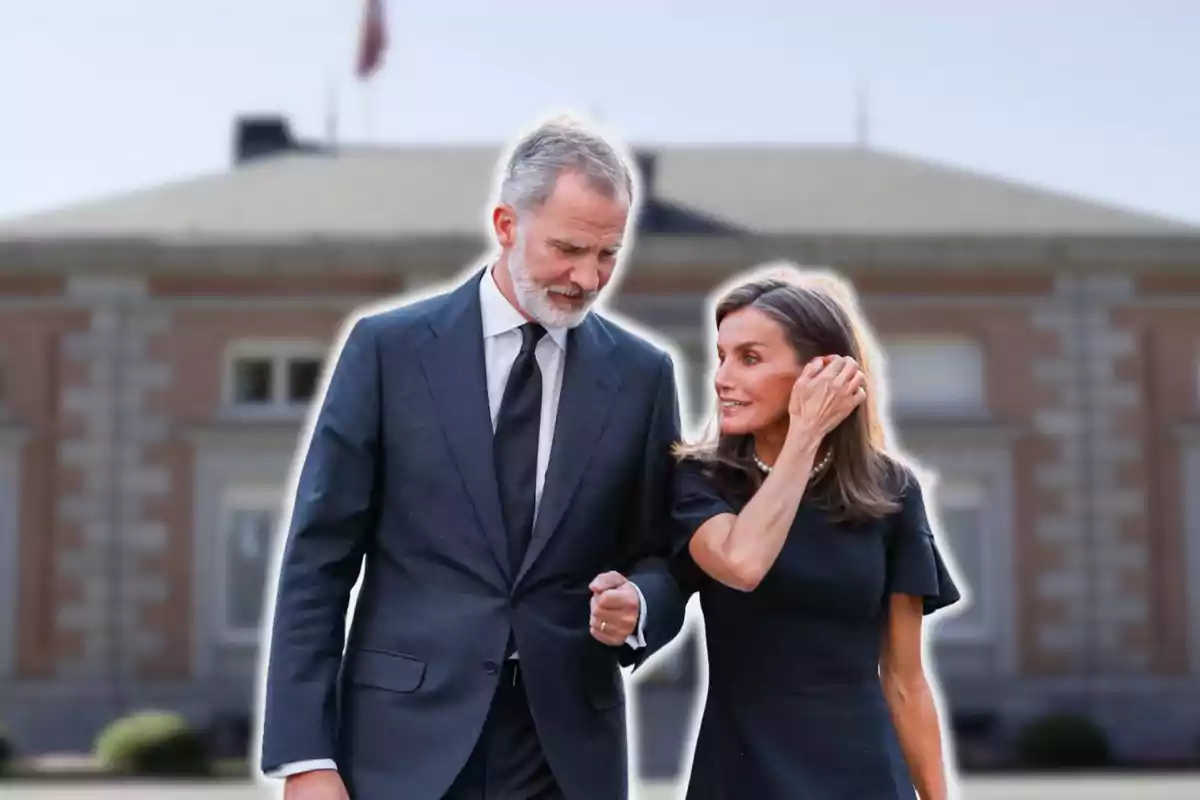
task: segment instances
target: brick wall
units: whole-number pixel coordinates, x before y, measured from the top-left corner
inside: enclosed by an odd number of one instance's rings
[[[395,277],[236,283],[228,279],[83,280],[0,285],[0,339],[4,341],[11,422],[28,433],[21,446],[20,574],[16,670],[21,679],[51,679],[101,692],[114,667],[140,693],[191,679],[195,624],[204,594],[195,583],[195,445],[188,431],[220,425],[220,382],[225,347],[242,336],[333,340],[344,317],[360,302],[385,297],[399,286]],[[878,333],[963,332],[980,337],[987,349],[988,404],[995,423],[1015,427],[1012,590],[1017,677],[1034,687],[1043,678],[1105,677],[1171,681],[1185,673],[1189,651],[1181,454],[1169,426],[1198,419],[1196,364],[1200,349],[1200,312],[1185,299],[1200,297],[1200,281],[1031,275],[975,276],[912,273],[902,280],[862,272],[855,281]],[[620,291],[645,296],[701,295],[726,276],[709,273],[674,282],[632,275]]]

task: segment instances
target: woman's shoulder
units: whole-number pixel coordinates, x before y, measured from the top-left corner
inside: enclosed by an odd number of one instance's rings
[[[898,535],[921,533],[932,537],[929,502],[930,489],[936,479],[916,465],[895,457],[889,457],[885,477],[887,489],[894,502],[894,509],[885,516],[889,530]]]
[[[906,507],[923,502],[922,481],[917,468],[898,457],[890,454],[883,454],[882,480],[885,493],[895,501],[897,508],[888,516],[897,516],[903,514]]]
[[[719,462],[711,456],[697,453],[688,453],[676,457],[675,467],[677,479],[698,486],[709,486],[714,488],[719,484],[718,475]]]
[[[707,495],[733,505],[739,504],[739,477],[716,457],[708,454],[698,453],[689,453],[678,457],[676,461],[676,483],[679,488],[690,493]]]
[[[920,484],[916,469],[900,458],[892,454],[885,454],[881,456],[883,463],[884,484],[887,491],[898,497],[905,495],[915,487],[919,490]]]

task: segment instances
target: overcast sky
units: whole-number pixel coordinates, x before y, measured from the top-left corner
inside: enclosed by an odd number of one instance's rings
[[[389,3],[392,43],[385,68],[365,91],[350,74],[362,3],[357,0],[53,0],[9,0],[0,13],[0,218],[228,169],[232,119],[241,112],[276,111],[286,114],[303,136],[323,136],[331,84],[337,88],[340,137],[347,141],[506,141],[548,108],[571,106],[594,111],[632,142],[849,142],[855,137],[855,80],[862,75],[868,87],[871,141],[876,145],[1200,223],[1200,2],[1022,1],[983,3],[892,2],[768,0],[612,0],[485,2],[470,0]]]

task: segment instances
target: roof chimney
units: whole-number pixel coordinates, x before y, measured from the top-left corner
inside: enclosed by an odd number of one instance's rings
[[[258,116],[242,116],[235,121],[234,144],[234,163],[240,164],[257,158],[274,155],[297,149],[297,143],[293,137],[287,120],[283,116],[260,115]]]

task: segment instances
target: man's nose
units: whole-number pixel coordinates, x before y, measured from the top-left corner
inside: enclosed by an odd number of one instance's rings
[[[584,292],[594,292],[598,290],[600,282],[600,273],[598,269],[590,266],[583,266],[573,270],[572,277],[572,281],[581,288]]]

